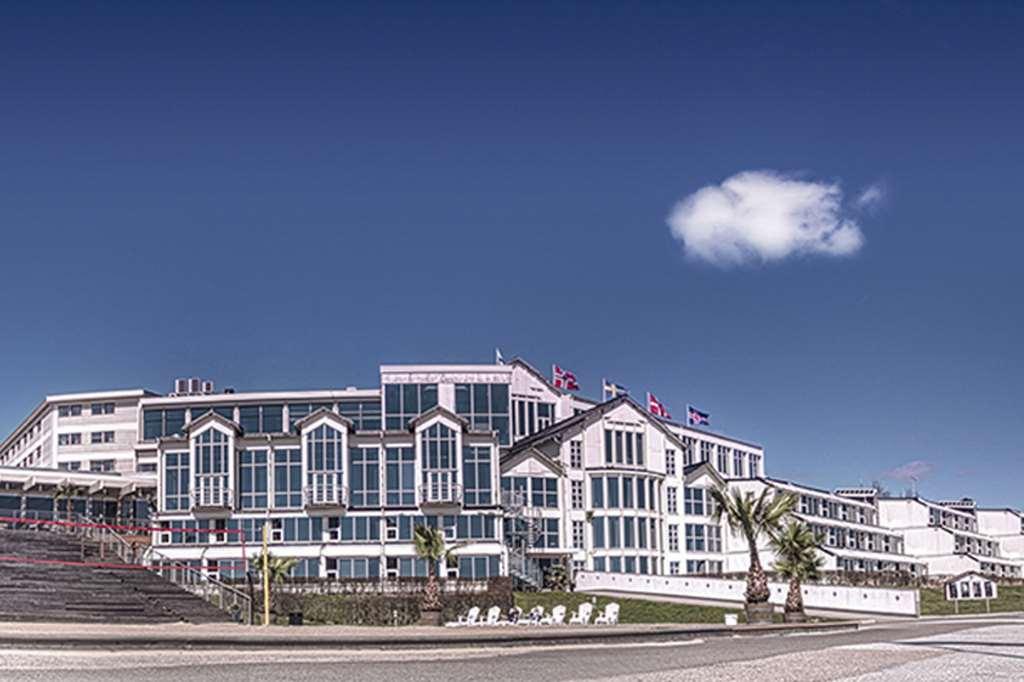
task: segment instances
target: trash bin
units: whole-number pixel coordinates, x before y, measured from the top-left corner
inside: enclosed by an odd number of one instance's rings
[[[291,626],[299,626],[303,625],[303,613],[300,611],[296,612],[290,612],[288,615],[288,624]]]
[[[738,623],[738,618],[737,614],[728,613],[724,617],[724,621],[726,626],[736,626]]]

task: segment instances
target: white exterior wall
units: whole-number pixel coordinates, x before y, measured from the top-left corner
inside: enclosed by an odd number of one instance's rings
[[[577,592],[613,592],[626,594],[667,596],[739,605],[744,603],[745,581],[697,576],[641,576],[587,572],[577,576]],[[803,585],[803,599],[806,608],[869,614],[892,615],[913,617],[919,615],[918,590],[818,585]],[[770,587],[770,602],[777,606],[784,606],[789,584],[771,582]]]

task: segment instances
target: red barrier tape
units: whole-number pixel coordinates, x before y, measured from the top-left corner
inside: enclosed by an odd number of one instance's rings
[[[117,531],[129,531],[150,533],[155,532],[209,533],[216,534],[245,534],[242,529],[226,529],[177,528],[165,527],[133,526],[102,523],[91,523],[16,517],[0,516],[0,522],[49,525],[64,527],[72,527],[106,529]]]

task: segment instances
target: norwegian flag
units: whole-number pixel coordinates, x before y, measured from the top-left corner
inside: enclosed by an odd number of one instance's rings
[[[691,405],[688,405],[688,418],[689,424],[693,426],[708,425],[710,424],[710,414],[697,409]]]
[[[552,365],[553,385],[557,388],[572,391],[580,390],[575,373],[561,368],[557,365]]]
[[[649,412],[658,417],[670,420],[671,416],[667,409],[652,393],[648,392],[647,395],[647,403]]]

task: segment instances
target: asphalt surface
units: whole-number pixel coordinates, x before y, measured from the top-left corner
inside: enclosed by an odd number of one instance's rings
[[[889,680],[1024,680],[1024,618],[996,618],[955,622],[889,622],[846,633],[720,638],[675,643],[613,644],[507,649],[500,648],[402,651],[357,650],[349,651],[156,651],[0,650],[0,681],[96,680],[105,682],[215,679],[221,682],[240,680],[317,680],[321,679],[474,681],[483,679],[560,681],[589,679],[658,681],[663,680],[771,680],[777,682],[792,680],[855,680],[865,682]]]

